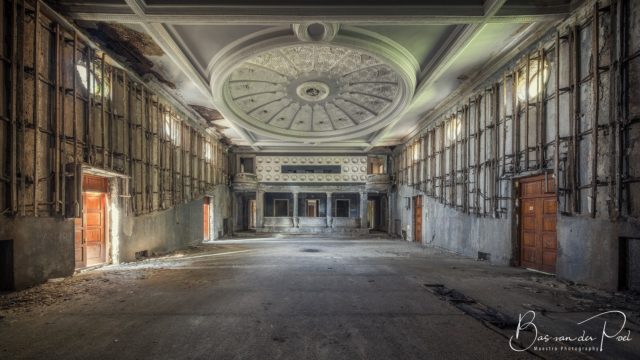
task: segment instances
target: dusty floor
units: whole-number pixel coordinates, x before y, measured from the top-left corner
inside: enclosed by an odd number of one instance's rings
[[[635,359],[640,357],[639,317],[640,299],[630,294],[613,294],[559,281],[552,277],[516,268],[498,267],[405,242],[379,239],[359,240],[303,238],[273,238],[226,241],[207,244],[168,256],[125,265],[109,266],[23,291],[0,296],[0,359],[29,358],[64,359],[414,359],[592,358]],[[519,315],[534,310],[538,336],[551,335],[550,341],[539,340],[533,345],[546,348],[519,352],[510,349],[509,338],[515,335]],[[606,311],[616,310],[626,314],[625,328],[619,335],[631,334],[631,340],[604,338],[603,351],[572,351],[561,348],[568,345],[599,346],[605,318],[607,334],[615,334],[621,327],[622,313],[611,313],[577,325],[582,321]],[[512,344],[529,346],[532,342],[532,325]],[[554,336],[579,336],[584,331],[596,340],[571,342]]]

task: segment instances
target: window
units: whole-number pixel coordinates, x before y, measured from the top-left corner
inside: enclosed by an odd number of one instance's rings
[[[251,157],[244,157],[240,158],[240,173],[254,173],[254,159]]]
[[[548,79],[549,73],[549,65],[546,60],[542,61],[538,59],[529,59],[528,78],[528,85],[527,82],[527,67],[526,65],[518,71],[517,80],[517,97],[520,102],[524,102],[528,99],[530,101],[536,98],[544,87]]]
[[[93,70],[89,69],[85,65],[81,64],[77,64],[76,69],[78,76],[84,88],[88,90],[91,94],[99,97],[103,95],[102,83],[103,79],[103,75],[101,71],[101,66],[98,64],[95,65]],[[105,98],[108,98],[110,93],[110,83],[108,79],[104,79],[104,94]]]
[[[385,165],[386,161],[386,157],[384,156],[369,156],[368,159],[368,174],[385,174],[386,172]]]
[[[337,199],[336,202],[336,217],[349,217],[349,213],[350,203],[348,199]]]
[[[289,201],[286,199],[274,199],[274,216],[277,217],[287,217],[289,213]]]

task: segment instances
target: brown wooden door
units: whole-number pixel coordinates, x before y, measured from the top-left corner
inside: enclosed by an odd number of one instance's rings
[[[537,176],[526,179],[520,180],[520,232],[521,266],[551,273],[555,273],[556,268],[557,246],[556,228],[557,214],[557,205],[554,182],[552,176]]]
[[[86,265],[90,266],[104,263],[106,252],[106,224],[105,193],[95,193],[85,192],[83,195],[83,225],[84,245],[86,256]]]
[[[414,225],[415,223],[414,232],[414,242],[422,242],[422,196],[416,196],[414,199]]]
[[[105,263],[107,250],[106,247],[106,237],[108,229],[106,203],[106,194],[108,190],[108,179],[101,177],[89,175],[83,175],[83,182],[82,209],[82,217],[75,219],[75,260],[76,268],[80,268]]]
[[[209,198],[205,196],[204,200],[203,211],[203,239],[206,241],[210,240],[210,217],[209,213],[210,211]]]

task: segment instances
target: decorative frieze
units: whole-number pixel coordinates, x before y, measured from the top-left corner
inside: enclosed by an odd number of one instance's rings
[[[367,156],[256,156],[256,173],[258,182],[277,183],[334,183],[338,182],[343,183],[365,183],[367,180]],[[282,165],[312,165],[310,166],[336,165],[340,166],[340,173],[282,173]]]

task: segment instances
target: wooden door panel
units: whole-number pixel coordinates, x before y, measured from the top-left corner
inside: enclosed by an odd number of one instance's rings
[[[522,208],[523,214],[528,215],[534,215],[536,210],[535,201],[535,199],[524,199],[522,202]]]
[[[102,212],[97,212],[91,211],[86,214],[86,221],[85,226],[90,227],[99,227],[103,226],[103,216]]]
[[[535,232],[524,232],[522,242],[523,240],[523,245],[524,247],[528,247],[535,248],[536,244],[536,236]]]
[[[97,260],[102,258],[103,251],[104,251],[103,247],[101,243],[93,243],[91,244],[87,244],[86,248],[87,254],[87,259],[90,261],[97,261]]]
[[[536,260],[538,259],[537,252],[535,248],[528,247],[524,247],[523,250],[523,263],[530,264],[535,264],[539,261]]]
[[[528,196],[537,195],[541,193],[540,188],[540,183],[538,182],[530,182],[528,183],[524,183],[523,190],[523,194],[524,196]]]
[[[543,249],[547,250],[547,249],[556,251],[557,247],[557,241],[556,234],[554,233],[548,233],[546,234],[542,234],[542,241]]]
[[[536,228],[536,217],[534,216],[528,216],[526,215],[523,217],[522,228],[525,231],[534,231]]]
[[[543,208],[544,214],[554,215],[555,217],[557,210],[557,203],[555,197],[554,198],[548,199],[543,199],[543,204],[544,204]]]
[[[554,232],[555,234],[556,228],[556,220],[555,216],[553,217],[543,217],[542,222],[542,230],[545,231]]]

